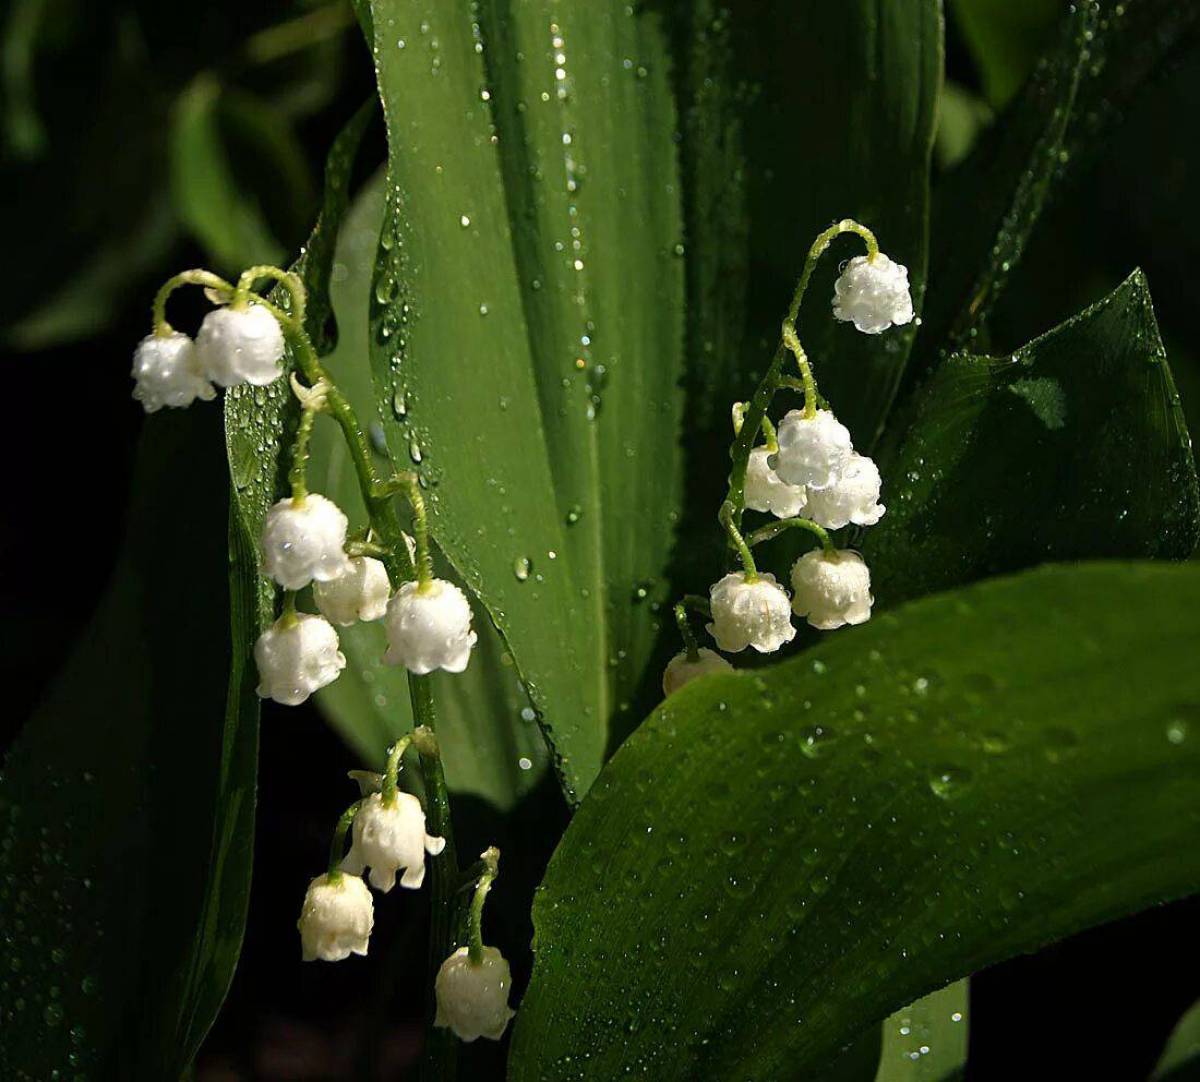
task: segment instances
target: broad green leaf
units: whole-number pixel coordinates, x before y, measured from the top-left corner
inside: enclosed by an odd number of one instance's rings
[[[962,979],[924,997],[913,1005],[891,1015],[883,1024],[883,1045],[876,1082],[949,1082],[963,1077],[967,1060],[968,1025],[967,1021],[969,981]]]
[[[374,289],[372,351],[378,397],[391,453],[422,473],[438,544],[492,616],[538,711],[568,796],[582,796],[601,766],[614,726],[631,723],[657,678],[648,665],[667,591],[663,580],[680,499],[679,448],[683,270],[673,108],[663,34],[654,13],[618,5],[484,2],[470,11],[439,3],[378,0],[373,4],[375,60],[389,133],[389,198]]]
[[[1006,357],[979,357],[961,353],[944,359],[914,396],[909,423],[897,431],[898,443],[884,457],[886,516],[861,538],[879,603],[888,604],[1045,561],[1099,557],[1188,557],[1200,536],[1200,501],[1190,439],[1157,327],[1145,278],[1137,271],[1103,301]]]
[[[986,99],[995,107],[1002,107],[1017,93],[1043,49],[1049,43],[1064,6],[1059,0],[1021,0],[1020,4],[1005,0],[952,0],[951,9],[978,69]]]
[[[1195,669],[1200,569],[1193,565],[1095,564],[1046,568],[925,599],[829,639],[776,668],[704,678],[668,699],[622,746],[574,817],[548,869],[535,909],[535,970],[516,1022],[510,1062],[511,1079],[616,1078],[630,1072],[668,1082],[673,1079],[805,1077],[822,1069],[860,1030],[947,982],[1084,928],[1200,888],[1200,773],[1200,675]]]
[[[505,810],[538,782],[548,764],[548,754],[528,700],[499,639],[484,613],[475,620],[480,640],[465,674],[433,680],[432,687],[448,784],[454,791],[476,793]],[[318,704],[333,725],[373,769],[381,769],[388,744],[413,727],[406,670],[383,664],[384,636],[380,624],[360,624],[338,630],[349,665],[340,678],[317,695]],[[383,210],[383,185],[376,183],[362,193],[346,218],[339,235],[331,293],[337,316],[338,344],[324,362],[372,432],[381,433],[370,370],[368,317],[369,293]],[[333,499],[356,521],[366,521],[358,485],[340,430],[333,424],[321,424],[314,430],[309,477],[314,488]],[[390,472],[389,457],[379,454],[380,472]]]
[[[942,69],[942,14],[938,0],[893,4],[853,0],[834,4],[768,3],[742,13],[698,3],[685,36],[685,179],[688,187],[689,349],[696,387],[695,412],[727,438],[730,401],[748,397],[778,341],[779,327],[811,241],[830,222],[850,215],[875,230],[884,249],[909,269],[918,310],[924,290],[928,224],[929,169]],[[823,389],[861,444],[869,444],[891,400],[911,341],[911,329],[884,336],[864,336],[831,318],[832,285],[839,261],[862,251],[849,240],[841,240],[814,281],[801,317],[800,334],[813,360]],[[716,462],[723,479],[727,463]]]
[[[1200,1002],[1196,1002],[1182,1017],[1174,1028],[1151,1077],[1151,1082],[1186,1082],[1200,1077]]]
[[[0,979],[0,1078],[179,1078],[216,1013],[237,959],[249,887],[257,746],[257,712],[234,700],[226,714],[227,610],[225,601],[226,495],[220,469],[189,471],[182,497],[180,463],[221,460],[216,411],[199,409],[159,414],[147,421],[133,483],[129,528],[116,570],[96,615],[52,691],[10,749],[0,786],[0,925],[6,932],[4,974]]]
[[[983,329],[989,312],[1021,260],[1029,237],[1045,208],[1061,189],[1065,179],[1086,164],[1123,108],[1171,50],[1194,39],[1200,7],[1167,0],[1127,0],[1123,3],[1086,1],[1068,6],[1053,46],[1042,56],[1021,92],[968,159],[940,183],[933,206],[930,279],[935,285],[928,298],[908,380],[917,380],[944,351],[968,345]]]
[[[181,94],[173,112],[170,143],[172,189],[178,213],[191,233],[208,250],[219,271],[234,272],[254,263],[277,263],[285,252],[273,235],[260,207],[238,181],[220,125],[222,90],[214,75],[201,75]]]

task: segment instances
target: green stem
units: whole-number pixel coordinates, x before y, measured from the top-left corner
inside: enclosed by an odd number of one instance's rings
[[[282,606],[279,622],[281,627],[286,629],[295,625],[298,621],[296,606],[296,591],[284,590]]]
[[[359,800],[349,806],[339,819],[335,828],[330,848],[329,861],[326,879],[331,883],[336,883],[341,879],[342,873],[340,867],[344,854],[346,837],[363,802]]]
[[[381,802],[385,807],[394,804],[398,786],[398,775],[403,755],[413,740],[413,733],[403,736],[389,747],[383,782],[381,788]]]
[[[728,501],[722,505],[718,518],[729,536],[731,542],[738,552],[744,569],[746,582],[750,583],[756,581],[758,577],[758,571],[751,551],[734,520],[734,508]]]
[[[689,624],[686,605],[681,601],[674,606],[674,614],[677,626],[685,646],[686,658],[689,663],[694,663],[699,660],[698,644]]]
[[[811,520],[801,517],[795,517],[777,521],[764,526],[752,532],[747,538],[748,544],[752,547],[772,539],[789,528],[800,528],[808,531],[817,537],[826,553],[831,553],[835,551],[835,547],[827,531],[822,527]]]
[[[761,422],[766,448],[772,454],[778,452],[778,446],[777,433],[775,427],[768,416],[764,415]]]
[[[174,329],[166,318],[165,312],[168,299],[175,290],[185,285],[200,285],[231,296],[235,291],[234,286],[217,275],[202,269],[184,271],[169,278],[160,288],[156,294],[152,306],[152,321],[155,334],[163,336],[173,333]]]
[[[484,851],[480,858],[485,867],[478,879],[470,906],[468,932],[468,953],[472,965],[478,965],[482,962],[483,950],[482,927],[482,914],[484,903],[494,881],[498,874],[499,850],[493,846]]]
[[[302,279],[296,274],[271,265],[256,265],[247,269],[240,275],[235,291],[236,300],[244,303],[256,281],[265,278],[282,285],[288,292],[291,301],[289,312],[291,319],[302,326],[306,312],[307,298],[307,291]],[[256,296],[256,302],[263,299]]]
[[[709,599],[699,595],[689,594],[685,594],[680,600],[679,604],[706,618],[711,618],[711,605]]]
[[[307,494],[307,471],[310,441],[316,415],[319,410],[306,405],[302,410],[299,424],[292,451],[292,458],[289,473],[289,481],[294,502],[302,502]]]

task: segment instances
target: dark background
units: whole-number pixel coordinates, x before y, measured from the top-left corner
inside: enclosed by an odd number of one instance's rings
[[[265,61],[250,58],[255,33],[306,14],[307,7],[290,3],[122,4],[58,1],[12,4],[3,22],[6,43],[29,34],[28,77],[5,70],[0,187],[4,250],[0,313],[5,415],[0,460],[12,464],[0,532],[0,601],[8,707],[0,731],[5,744],[41,698],[72,642],[83,632],[115,561],[143,415],[128,395],[131,348],[146,331],[149,300],[161,279],[178,268],[212,263],[212,253],[172,205],[170,130],[178,97],[203,72],[265,104],[301,158],[310,186],[283,200],[244,127],[230,121],[224,133],[243,189],[256,196],[283,251],[294,252],[311,224],[323,156],[336,132],[373,87],[369,57],[346,20],[301,22],[295,48]],[[263,717],[255,878],[244,952],[230,996],[198,1064],[200,1080],[402,1077],[420,1049],[427,894],[401,896],[379,908],[371,956],[335,966],[300,965],[294,920],[305,877],[339,810],[328,802],[328,763],[358,764],[310,706],[286,713],[268,704]],[[1012,348],[1103,295],[1137,265],[1147,271],[1169,354],[1192,425],[1200,423],[1200,337],[1196,325],[1200,236],[1191,198],[1200,182],[1200,150],[1192,133],[1200,92],[1200,55],[1179,54],[1137,102],[1096,163],[1045,220],[992,325],[995,352]],[[1177,1016],[1200,995],[1200,901],[1158,908],[990,970],[972,981],[970,1078],[1145,1078]],[[527,978],[529,924],[522,898],[549,854],[527,851],[531,825],[566,821],[563,803],[549,785],[503,824],[480,803],[455,805],[464,852],[496,840],[513,858],[488,910],[492,938],[513,961],[518,987]],[[224,481],[219,411],[207,410],[209,460],[179,463],[181,493],[200,475]],[[953,19],[948,27],[948,76],[961,87],[979,90],[980,80]],[[479,1041],[464,1063],[467,1079],[498,1065],[504,1049]],[[204,572],[220,605],[222,568]],[[506,836],[522,835],[522,847],[505,847]],[[83,272],[91,285],[70,291]]]

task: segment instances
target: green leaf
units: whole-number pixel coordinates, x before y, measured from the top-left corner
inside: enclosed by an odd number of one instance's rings
[[[706,677],[669,698],[620,748],[574,817],[548,869],[535,909],[535,970],[516,1021],[509,1078],[617,1078],[630,1071],[659,1079],[804,1077],[821,1069],[868,1024],[952,980],[1075,931],[1200,888],[1200,849],[1192,843],[1200,820],[1200,676],[1195,667],[1200,566],[1094,564],[1046,568],[912,603],[771,669]]]
[[[878,601],[885,605],[1044,561],[1098,557],[1188,557],[1200,536],[1200,499],[1190,441],[1143,275],[1137,271],[1106,299],[1006,357],[983,357],[961,354],[944,359],[913,399],[907,425],[897,426],[898,444],[883,453],[887,515],[861,539]]]
[[[1017,93],[1044,47],[1052,38],[1052,32],[1062,12],[1062,4],[1057,0],[1025,0],[1015,4],[1008,0],[952,0],[951,8],[980,75],[985,95],[991,106],[1002,107]]]
[[[534,713],[497,635],[485,617],[475,622],[480,639],[465,674],[432,682],[447,781],[453,791],[480,794],[501,809],[509,809],[542,778],[549,761],[545,743],[533,719]],[[413,727],[406,671],[383,663],[384,635],[379,624],[359,624],[338,630],[342,647],[350,663],[339,679],[317,695],[317,703],[331,723],[372,769],[381,769],[388,744]],[[324,362],[371,432],[380,432],[369,361],[368,299],[383,210],[383,185],[374,182],[356,201],[340,231],[334,263],[337,273],[331,288],[339,332],[338,344]],[[314,489],[328,495],[356,521],[366,521],[359,486],[340,431],[330,423],[314,428],[308,474]],[[380,456],[380,473],[391,472],[387,456]]]
[[[926,996],[911,1006],[893,1014],[883,1023],[883,1046],[876,1082],[949,1082],[963,1077],[967,1060],[967,1020],[969,982],[964,978]]]
[[[0,923],[9,935],[0,987],[0,1077],[11,1078],[95,1077],[140,1080],[179,1078],[213,1019],[237,961],[249,887],[257,746],[257,712],[234,700],[226,714],[227,616],[224,585],[226,497],[220,471],[191,471],[181,500],[179,463],[219,459],[220,440],[215,411],[198,409],[148,419],[135,473],[128,532],[114,576],[92,622],[44,704],[29,721],[8,754],[0,789]]]
[[[420,469],[439,546],[490,613],[537,708],[568,796],[581,796],[601,767],[613,728],[639,717],[638,696],[651,694],[657,675],[648,664],[667,594],[664,578],[680,496],[679,449],[683,271],[678,173],[672,136],[676,124],[661,28],[653,12],[589,3],[562,12],[550,1],[481,3],[472,17],[439,3],[379,0],[372,5],[379,86],[389,130],[389,198],[374,292],[372,352],[380,408],[391,453]]]
[[[906,376],[910,383],[925,373],[941,352],[967,345],[980,333],[995,302],[1019,264],[1035,225],[1068,176],[1085,166],[1124,107],[1171,50],[1194,38],[1200,8],[1167,0],[1128,0],[1119,4],[1088,2],[1069,5],[1054,44],[1042,57],[1018,97],[968,159],[939,184],[933,208],[930,280],[937,284],[927,301],[915,350],[917,361]]]
[[[1151,1077],[1151,1082],[1187,1082],[1200,1077],[1200,1002],[1196,1002],[1186,1011],[1173,1030]]]
[[[936,0],[891,4],[868,0],[796,5],[779,0],[733,15],[716,4],[697,3],[683,43],[685,181],[688,189],[689,341],[695,393],[688,407],[720,435],[718,450],[728,441],[730,401],[748,396],[778,341],[779,327],[812,239],[832,221],[850,215],[874,229],[884,250],[908,267],[918,310],[925,290],[930,162],[943,62],[941,3]],[[815,277],[798,328],[825,392],[862,446],[870,444],[894,394],[912,338],[912,328],[883,336],[863,336],[829,316],[838,261],[862,251],[843,239]],[[707,471],[723,478],[728,463],[715,455]]]

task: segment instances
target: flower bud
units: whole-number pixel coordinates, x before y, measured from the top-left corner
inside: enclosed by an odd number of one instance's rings
[[[284,615],[260,635],[255,645],[254,653],[260,679],[257,694],[285,705],[300,705],[315,691],[333,682],[347,663],[340,649],[337,633],[325,619],[311,614],[297,613]]]
[[[800,557],[793,566],[791,577],[794,593],[792,607],[797,615],[805,616],[810,625],[820,630],[831,630],[846,624],[853,625],[864,623],[870,618],[873,599],[871,594],[869,569],[859,554],[850,550],[837,550],[827,553],[822,550],[813,550]]]
[[[375,793],[364,800],[353,821],[352,847],[342,863],[343,870],[359,876],[365,868],[370,868],[369,878],[372,885],[384,893],[394,888],[397,871],[402,871],[401,886],[410,889],[420,889],[425,875],[425,854],[438,855],[445,848],[445,838],[427,835],[425,813],[418,798],[408,793],[397,791],[391,804],[384,804],[381,793]]]
[[[912,321],[914,313],[906,267],[896,263],[881,252],[873,260],[865,256],[857,256],[848,261],[834,288],[833,314],[837,320],[852,322],[861,333],[878,334],[893,325],[903,325]]]
[[[467,598],[458,587],[444,580],[433,579],[422,589],[417,582],[404,582],[389,603],[385,621],[388,646],[384,659],[387,664],[401,664],[414,674],[424,674],[439,668],[452,673],[463,672],[478,637],[471,627],[471,611]]]
[[[451,1029],[458,1038],[466,1042],[472,1042],[481,1036],[499,1041],[515,1012],[507,1005],[511,982],[509,964],[497,948],[484,945],[479,963],[472,963],[467,946],[459,948],[442,963],[435,980],[435,990],[437,1007],[434,1025]]]
[[[206,401],[214,398],[215,390],[202,373],[194,344],[188,336],[179,332],[172,332],[166,335],[151,334],[143,339],[135,350],[132,372],[135,383],[133,398],[140,402],[147,413],[152,413],[163,407],[186,407],[197,399]]]
[[[261,538],[264,572],[286,589],[297,590],[314,580],[324,582],[340,577],[350,571],[350,561],[344,551],[348,521],[344,513],[330,500],[318,494],[310,494],[299,499],[286,498],[276,503],[267,513]]]
[[[228,306],[213,309],[203,320],[195,343],[201,368],[210,380],[226,388],[246,383],[263,387],[282,375],[281,363],[284,353],[284,338],[280,327],[274,316],[263,305],[251,304],[243,308]]]
[[[297,925],[301,936],[302,960],[341,961],[353,953],[365,957],[373,924],[373,903],[369,889],[360,877],[343,873],[331,878],[328,874],[316,877],[308,886]]]
[[[792,410],[782,419],[777,432],[778,452],[768,457],[767,464],[785,484],[806,487],[809,500],[814,490],[825,488],[833,484],[851,456],[853,450],[849,431],[827,410],[818,410],[811,419],[800,410]]]
[[[886,509],[880,504],[881,479],[878,468],[872,459],[853,453],[834,483],[827,488],[812,491],[805,513],[810,519],[826,529],[839,529],[851,523],[863,526],[875,525],[882,517]]]
[[[686,650],[674,656],[666,666],[662,680],[664,696],[669,696],[691,681],[710,672],[725,671],[733,671],[732,665],[713,650],[703,647],[698,649],[698,658],[689,662]]]
[[[734,572],[725,576],[710,588],[710,599],[713,622],[706,626],[722,651],[739,652],[749,646],[762,653],[774,652],[793,639],[796,633],[791,623],[789,597],[771,573],[760,573],[753,582],[747,581],[745,572]]]
[[[314,599],[320,612],[333,623],[344,627],[359,621],[369,622],[380,619],[385,614],[390,594],[390,584],[385,566],[380,560],[370,557],[351,557],[344,573],[328,580],[315,582],[313,588]]]
[[[770,453],[766,447],[758,447],[751,451],[748,459],[744,491],[744,506],[751,510],[771,513],[780,518],[788,518],[796,516],[804,509],[807,498],[806,489],[801,485],[788,484],[782,481],[768,463]]]

